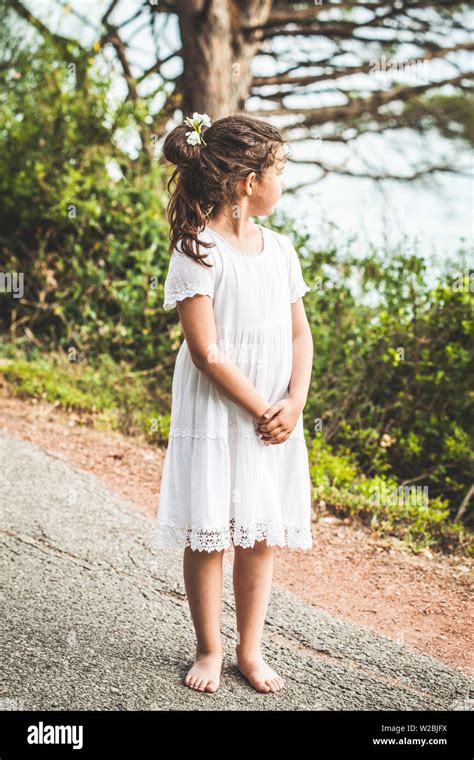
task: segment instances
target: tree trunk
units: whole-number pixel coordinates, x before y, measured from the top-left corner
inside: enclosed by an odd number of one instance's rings
[[[266,22],[271,9],[272,0],[250,0],[244,3],[233,0],[179,0],[176,4],[181,33],[183,64],[183,94],[181,106],[184,115],[190,115],[195,111],[207,114],[214,120],[243,109],[248,96],[252,78],[251,64],[261,45],[261,32],[249,34],[242,31],[244,27]]]

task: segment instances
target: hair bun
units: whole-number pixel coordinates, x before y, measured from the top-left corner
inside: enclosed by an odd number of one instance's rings
[[[186,132],[190,130],[186,124],[180,124],[173,129],[166,137],[163,146],[163,154],[166,160],[180,168],[185,169],[192,165],[200,155],[201,151],[201,144],[192,145],[187,142]]]

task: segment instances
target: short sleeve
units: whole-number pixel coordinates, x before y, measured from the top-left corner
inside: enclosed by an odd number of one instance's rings
[[[214,298],[215,271],[215,265],[212,261],[212,256],[207,256],[206,260],[211,266],[204,266],[190,257],[175,248],[171,255],[167,274],[164,285],[164,299],[163,308],[168,311],[176,306],[177,301],[199,294],[205,295]]]
[[[311,290],[311,289],[306,283],[303,277],[302,269],[298,254],[293,244],[289,238],[285,238],[289,255],[289,279],[290,301],[292,303],[296,302],[301,297]]]

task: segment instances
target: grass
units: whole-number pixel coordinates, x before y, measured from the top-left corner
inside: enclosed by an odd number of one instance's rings
[[[116,430],[128,435],[143,435],[149,441],[164,445],[168,439],[170,416],[166,411],[169,405],[169,398],[161,393],[156,380],[134,372],[125,364],[116,364],[108,355],[103,355],[94,360],[94,365],[81,361],[72,361],[67,354],[59,352],[46,355],[31,351],[28,355],[3,345],[0,352],[0,372],[8,382],[10,394],[20,398],[37,398],[58,405],[65,410],[75,412],[92,420],[95,428]]]
[[[448,502],[438,497],[430,498],[420,487],[403,488],[393,477],[378,475],[368,478],[358,469],[353,456],[348,452],[334,452],[319,433],[313,439],[308,449],[311,479],[313,486],[313,502],[316,509],[325,509],[341,518],[353,517],[380,537],[392,536],[400,539],[403,545],[415,553],[428,549],[441,551],[450,554],[458,553],[467,556],[473,556],[473,534],[461,524],[453,522],[450,516]]]

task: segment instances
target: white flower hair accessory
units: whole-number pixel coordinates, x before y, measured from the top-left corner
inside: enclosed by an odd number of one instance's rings
[[[187,142],[192,145],[201,144],[207,145],[202,135],[202,126],[208,127],[211,126],[211,120],[208,114],[199,114],[198,112],[194,112],[192,118],[187,117],[183,120],[188,126],[192,127],[193,131],[186,132]]]

